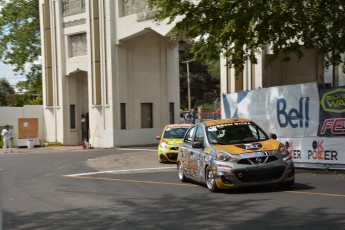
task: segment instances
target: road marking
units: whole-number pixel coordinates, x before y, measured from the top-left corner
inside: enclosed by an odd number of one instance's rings
[[[64,177],[74,178],[79,179],[90,179],[95,180],[112,181],[126,182],[139,183],[155,184],[170,185],[180,186],[184,186],[195,187],[200,185],[192,184],[187,184],[168,182],[161,182],[153,181],[135,180],[120,179],[114,178],[103,178],[95,177],[79,176],[75,176],[65,175]]]
[[[308,192],[292,191],[287,191],[285,192],[299,194],[314,195],[324,196],[337,197],[345,197],[345,194],[334,194],[324,193],[312,192]]]
[[[62,176],[69,177],[76,177],[80,176],[93,175],[109,173],[129,172],[147,171],[155,170],[170,169],[176,169],[176,166],[173,166],[169,167],[162,167],[148,168],[130,169],[119,170],[105,171],[94,172],[84,173],[76,174],[64,175]]]
[[[197,187],[201,185],[193,184],[180,183],[164,182],[151,181],[139,180],[133,180],[121,179],[113,178],[95,177],[91,177],[91,175],[105,174],[108,173],[130,172],[150,171],[166,169],[176,169],[176,166],[173,166],[169,167],[164,167],[146,168],[130,169],[118,170],[106,171],[94,172],[75,174],[66,175],[62,175],[63,177],[79,179],[90,179],[94,180],[113,181],[125,182],[140,183],[156,184],[167,185],[186,186],[190,186]],[[314,195],[320,196],[337,197],[345,197],[345,194],[335,194],[325,193],[313,192],[291,191],[286,191],[284,192],[297,194]]]
[[[150,151],[157,152],[157,149],[142,149],[128,148],[119,148],[119,150],[123,150],[138,151]]]

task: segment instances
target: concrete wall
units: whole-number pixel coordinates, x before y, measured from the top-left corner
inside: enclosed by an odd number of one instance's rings
[[[43,106],[39,105],[26,105],[23,107],[0,107],[0,115],[1,119],[0,122],[0,126],[3,126],[7,124],[13,126],[13,130],[15,135],[14,144],[15,147],[17,145],[18,131],[18,119],[21,118],[38,118],[39,126],[39,138],[40,138],[44,141],[45,141],[46,133],[46,128],[44,118],[43,110]]]

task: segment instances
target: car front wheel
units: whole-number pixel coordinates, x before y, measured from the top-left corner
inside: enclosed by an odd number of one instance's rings
[[[181,162],[177,162],[178,173],[179,179],[183,182],[187,182],[187,178],[185,176],[182,164]]]
[[[208,189],[212,192],[217,192],[219,190],[217,186],[215,181],[214,174],[211,167],[207,165],[205,173],[206,178],[206,182]]]

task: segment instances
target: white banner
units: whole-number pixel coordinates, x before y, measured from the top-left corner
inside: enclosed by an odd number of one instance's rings
[[[316,83],[305,83],[307,84],[302,84],[282,86],[266,88],[245,92],[234,93],[223,95],[223,106],[226,118],[236,118],[238,117],[251,119],[267,131],[269,132],[276,133],[278,137],[306,137],[317,136],[317,132],[319,123],[319,97],[318,88]]]
[[[345,159],[344,138],[339,137],[331,137],[333,138],[325,137],[315,137],[311,138],[279,138],[279,140],[287,146],[291,156],[292,156],[294,162],[299,163],[310,163],[314,164],[316,163],[328,165],[343,165],[345,169]]]

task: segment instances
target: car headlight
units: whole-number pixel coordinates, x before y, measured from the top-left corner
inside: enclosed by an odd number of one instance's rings
[[[216,153],[216,157],[218,161],[222,161],[226,162],[229,161],[233,161],[235,158],[229,153],[221,151],[220,151]]]
[[[283,143],[280,143],[278,149],[279,153],[284,156],[285,155],[289,155],[289,153],[286,147]]]
[[[167,148],[168,148],[168,143],[164,141],[163,140],[160,144],[160,147],[164,149]]]

